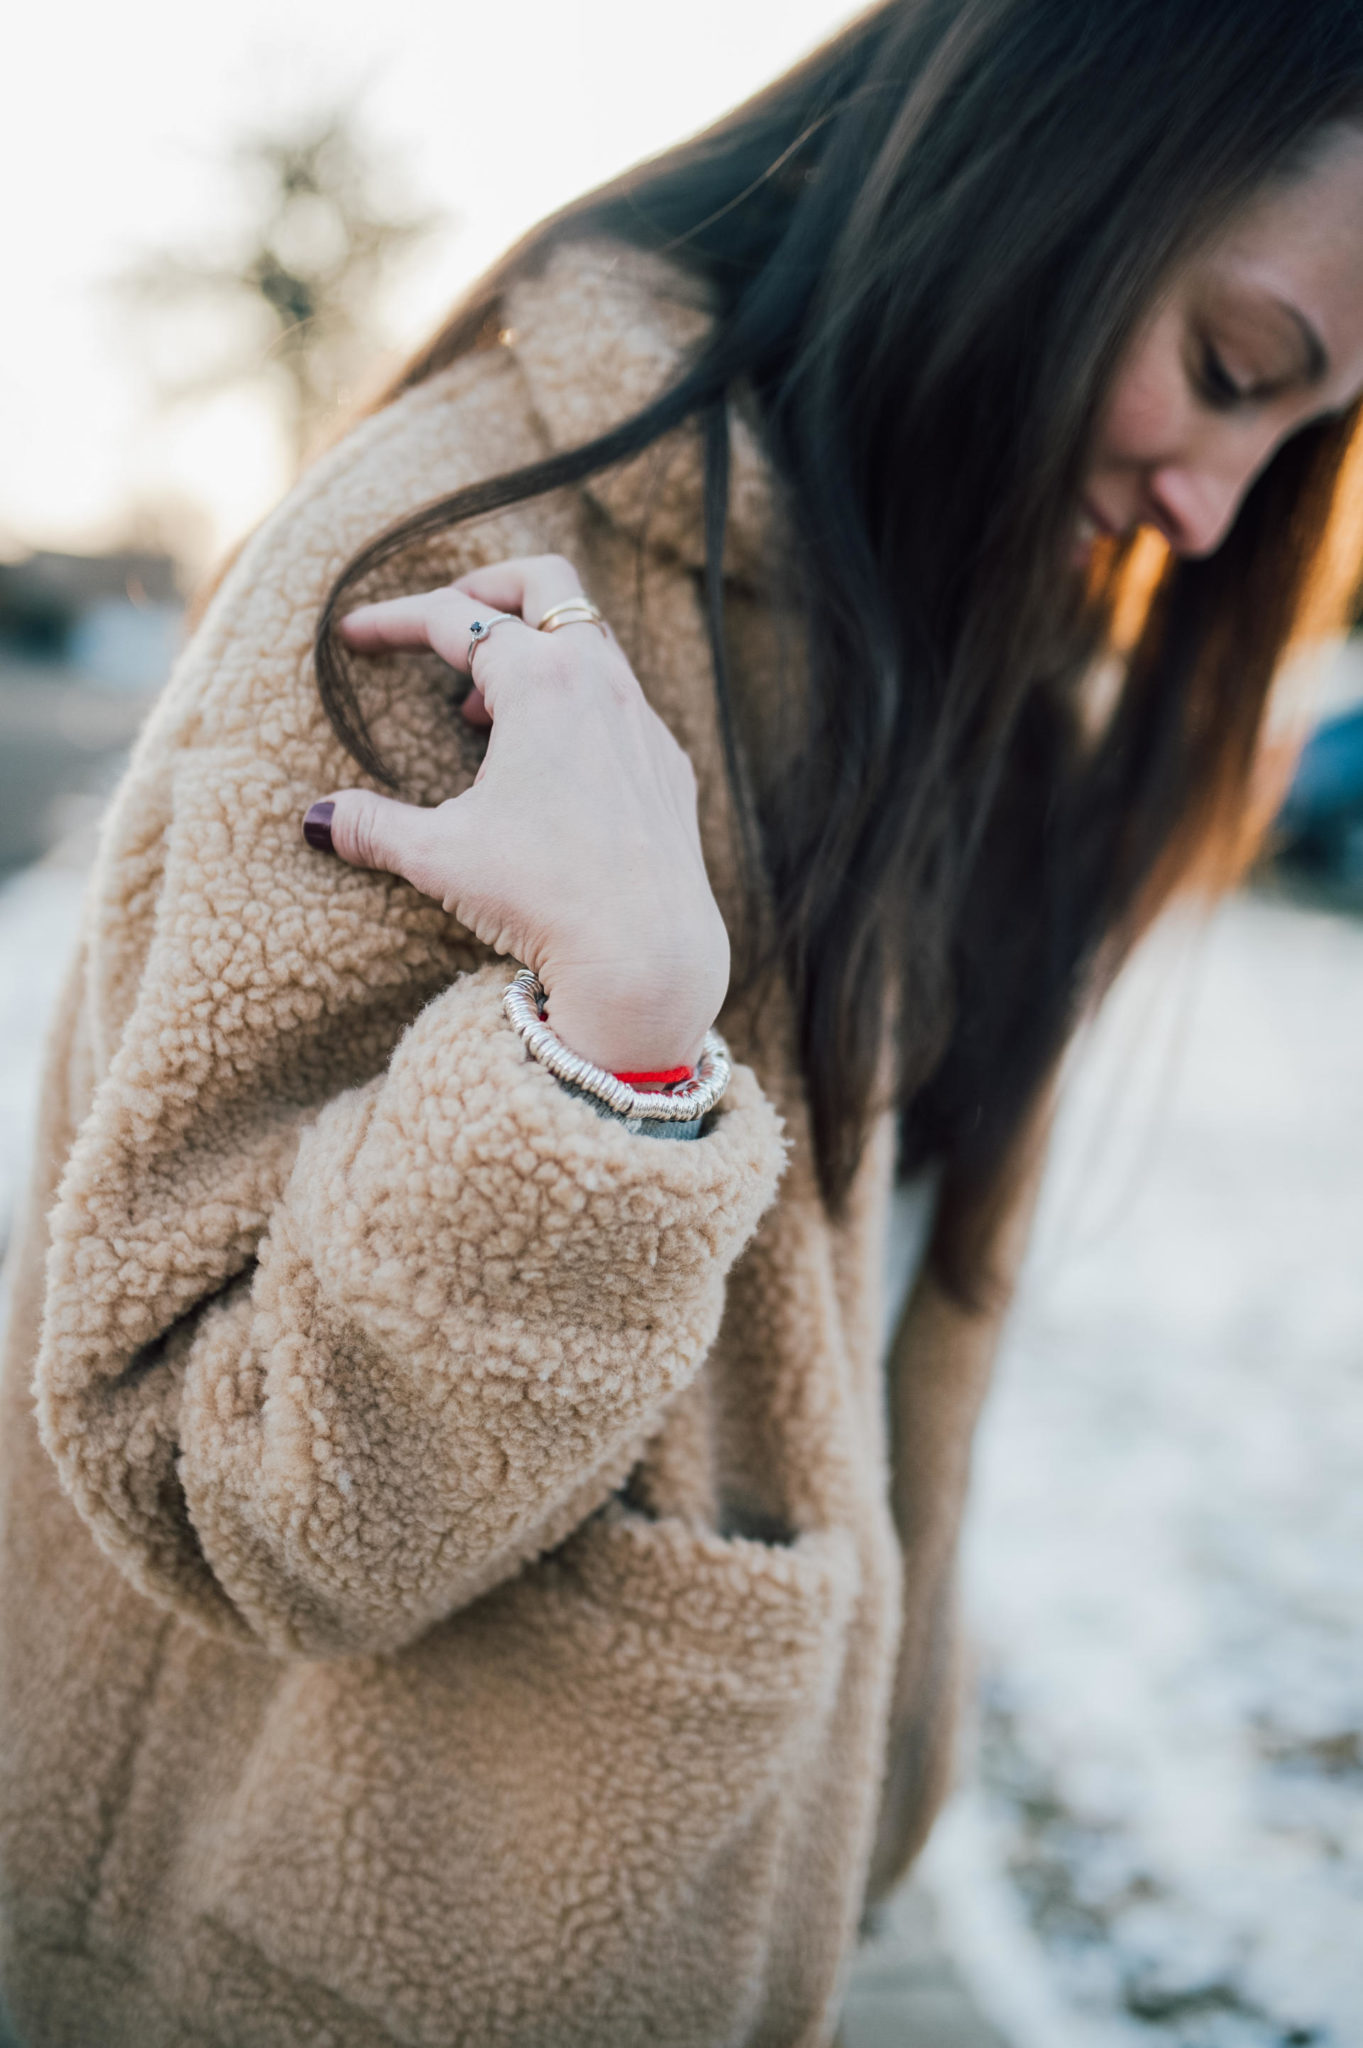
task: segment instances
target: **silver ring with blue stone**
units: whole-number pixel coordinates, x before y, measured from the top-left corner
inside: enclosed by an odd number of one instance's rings
[[[471,624],[467,660],[470,674],[472,674],[472,663],[474,652],[490,635],[498,625],[516,619],[514,614],[497,614],[488,619],[477,619]]]

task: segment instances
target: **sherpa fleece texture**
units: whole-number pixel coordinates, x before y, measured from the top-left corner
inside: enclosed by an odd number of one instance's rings
[[[307,477],[233,567],[151,720],[108,821],[48,1074],[30,1224],[16,1262],[0,1439],[0,1847],[5,2004],[23,2048],[711,2048],[825,2043],[866,1883],[887,1754],[899,1734],[876,1867],[891,1876],[926,1823],[944,1752],[950,1561],[965,1448],[993,1331],[921,1287],[899,1337],[900,1366],[924,1396],[898,1448],[902,1573],[881,1413],[881,1266],[891,1145],[878,1133],[841,1226],[822,1213],[781,999],[723,1018],[740,1064],[715,1126],[699,1143],[658,1146],[599,1119],[528,1059],[499,1012],[508,969],[405,883],[318,857],[298,835],[306,802],[355,776],[320,714],[307,649],[330,578],[361,542],[419,501],[588,436],[653,393],[705,325],[705,307],[666,264],[601,245],[566,252],[510,295],[503,345],[473,353],[358,429]],[[725,914],[737,914],[736,861],[697,574],[702,548],[698,446],[688,431],[619,473],[436,541],[378,576],[367,594],[425,586],[487,559],[555,549],[575,560],[698,772],[707,856]],[[469,785],[482,742],[451,713],[447,670],[397,656],[364,671],[373,728],[410,799],[433,802]],[[759,704],[778,670],[769,600],[772,497],[755,443],[736,417],[731,618],[747,696]]]

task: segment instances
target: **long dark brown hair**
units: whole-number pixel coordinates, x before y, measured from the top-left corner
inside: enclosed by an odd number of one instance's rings
[[[554,216],[490,273],[393,387],[413,386],[496,331],[503,288],[569,238],[605,234],[669,254],[706,280],[716,311],[706,342],[669,390],[596,441],[426,505],[369,544],[336,581],[318,627],[316,675],[334,729],[362,767],[386,780],[333,626],[361,577],[420,537],[591,476],[691,421],[704,433],[710,634],[734,796],[795,1006],[817,1167],[830,1208],[843,1202],[874,1111],[886,1005],[894,1013],[905,1160],[941,1164],[950,1228],[937,1234],[943,1276],[964,1294],[979,1282],[977,1220],[1081,1007],[1154,909],[1183,878],[1227,864],[1248,815],[1270,681],[1304,611],[1355,419],[1314,424],[1286,445],[1250,492],[1228,540],[1210,560],[1159,560],[1135,596],[1130,553],[1110,561],[1079,604],[1063,590],[1077,497],[1100,405],[1123,346],[1175,265],[1269,178],[1291,169],[1323,128],[1363,105],[1363,10],[1352,0],[888,0],[717,126]],[[789,513],[807,649],[783,721],[801,740],[777,783],[743,755],[742,680],[726,660],[723,573],[730,395],[753,399]],[[1122,664],[1114,700],[1098,728],[1083,709],[1103,649]],[[1114,656],[1114,622],[1123,608],[1134,624]]]

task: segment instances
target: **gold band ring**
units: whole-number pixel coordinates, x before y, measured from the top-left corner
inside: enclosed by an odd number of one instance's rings
[[[574,623],[584,623],[596,625],[603,635],[608,637],[608,629],[602,614],[596,606],[584,596],[579,595],[560,602],[549,608],[538,623],[537,631],[552,632]]]

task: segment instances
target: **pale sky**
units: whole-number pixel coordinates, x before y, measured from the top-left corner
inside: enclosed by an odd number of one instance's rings
[[[428,245],[386,313],[404,346],[430,328],[459,289],[523,228],[567,197],[702,124],[764,82],[851,15],[845,0],[688,0],[662,8],[650,0],[366,0],[238,0],[213,10],[181,0],[122,0],[118,7],[58,4],[13,10],[7,24],[0,148],[6,314],[0,326],[0,555],[34,545],[95,546],[115,535],[130,503],[190,497],[208,508],[218,546],[252,523],[284,482],[272,431],[252,400],[225,397],[171,420],[155,416],[129,324],[113,310],[104,282],[146,251],[190,245],[222,216],[222,155],[232,136],[271,117],[357,90],[365,125],[376,141],[402,158],[413,198],[458,216],[457,228]]]

